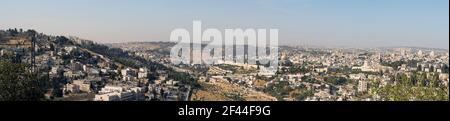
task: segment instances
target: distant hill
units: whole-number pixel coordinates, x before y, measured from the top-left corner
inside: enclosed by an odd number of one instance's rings
[[[109,58],[114,61],[130,67],[138,68],[144,65],[152,65],[153,70],[157,68],[163,68],[161,65],[143,60],[142,58],[133,57],[126,52],[121,49],[117,48],[112,48],[103,44],[99,44],[93,41],[79,38],[78,37],[54,36],[48,35],[41,33],[39,33],[34,30],[10,29],[6,30],[0,30],[0,48],[15,48],[20,46],[22,48],[31,48],[31,41],[34,37],[36,41],[36,49],[39,49],[41,51],[53,51],[52,48],[61,48],[71,46],[75,46],[100,55]]]

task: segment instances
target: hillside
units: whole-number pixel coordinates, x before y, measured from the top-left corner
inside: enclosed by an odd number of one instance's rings
[[[194,91],[191,97],[191,100],[196,101],[276,101],[276,98],[266,94],[259,92],[240,86],[224,81],[220,81],[214,83],[200,82],[200,84],[202,88]]]

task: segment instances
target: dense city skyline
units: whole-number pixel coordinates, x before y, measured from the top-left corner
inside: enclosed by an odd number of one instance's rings
[[[415,118],[419,117],[436,118],[448,115],[450,69],[449,60],[449,0],[0,0],[0,77],[0,103],[4,103],[3,110],[14,113],[4,115],[44,116],[58,119],[73,118],[89,119],[86,114],[102,120],[110,118],[132,120],[142,118],[148,119],[181,120],[269,120],[313,118],[334,120],[341,117],[390,117]]]
[[[41,1],[21,0],[5,0],[0,5],[0,10],[5,11],[0,18],[0,28],[4,29],[13,28],[34,29],[41,32],[54,35],[76,36],[102,43],[138,41],[167,41],[172,30],[176,28],[191,28],[193,20],[203,20],[204,27],[221,29],[230,28],[280,28],[280,45],[317,45],[335,47],[361,47],[365,48],[372,47],[401,46],[426,47],[448,49],[449,39],[448,0],[435,0],[431,1],[421,0],[399,0],[395,1],[387,0],[376,1],[358,0],[335,1],[325,0],[296,0],[274,1],[268,0],[246,1],[180,1],[174,0],[170,2],[157,0],[153,1],[139,1],[101,0],[93,1],[87,0],[75,1],[45,0]]]

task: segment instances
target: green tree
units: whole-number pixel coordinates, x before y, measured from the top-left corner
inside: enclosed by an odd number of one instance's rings
[[[28,72],[24,64],[19,64],[7,62],[2,61],[1,63],[0,61],[0,101],[28,101],[39,100],[43,99],[43,84],[38,82],[43,81],[38,79],[36,75]]]
[[[333,77],[327,77],[326,76],[325,81],[334,85],[343,85],[347,84],[348,80],[346,78],[342,77],[335,77],[331,76]]]
[[[383,98],[386,100],[391,101],[407,101],[411,100],[422,101],[448,101],[449,99],[449,95],[448,86],[442,86],[436,85],[433,83],[438,83],[436,77],[432,77],[432,79],[431,80],[426,78],[426,74],[421,74],[415,73],[409,78],[403,74],[397,76],[396,78],[399,82],[399,84],[395,85],[390,85],[374,90],[378,94]],[[410,83],[411,78],[413,78],[419,80],[417,85]],[[431,84],[425,85],[422,83],[425,82],[425,81]]]

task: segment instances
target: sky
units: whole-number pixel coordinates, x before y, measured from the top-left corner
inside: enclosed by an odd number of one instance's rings
[[[172,30],[179,28],[191,29],[193,20],[202,20],[202,28],[216,28],[220,30],[240,28],[245,29],[279,29],[279,45],[310,45],[336,47],[360,47],[365,48],[376,47],[407,46],[440,48],[449,49],[449,0],[0,0],[0,29],[16,28],[33,29],[46,34],[57,35],[75,36],[86,39],[93,40],[100,43],[109,43],[139,41],[168,41]]]

